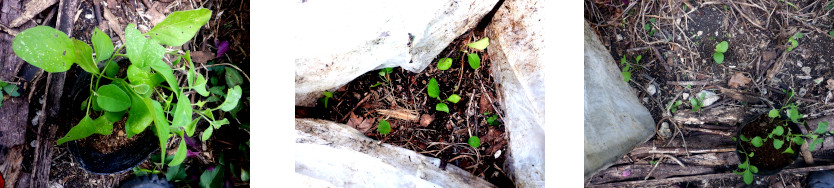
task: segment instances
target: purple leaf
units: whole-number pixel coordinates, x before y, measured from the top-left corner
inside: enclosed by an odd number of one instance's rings
[[[624,6],[628,6],[629,4],[629,0],[620,0],[626,5]]]
[[[227,41],[220,41],[216,39],[214,40],[215,44],[216,48],[217,46],[216,58],[222,57],[228,50],[229,48],[229,42]]]
[[[198,155],[199,153],[200,152],[194,151],[190,150],[192,149],[187,149],[187,157],[194,157]]]

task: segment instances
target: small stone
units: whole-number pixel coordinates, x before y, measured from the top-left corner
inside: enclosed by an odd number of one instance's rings
[[[503,151],[499,150],[495,152],[494,157],[496,159],[497,159],[501,156],[502,152]]]
[[[719,100],[720,98],[718,95],[710,91],[704,90],[703,90],[697,94],[697,98],[698,96],[699,98],[703,95],[704,96],[702,100],[703,107],[709,106],[710,105]]]
[[[643,103],[648,103],[649,102],[649,98],[647,97],[643,97],[645,98],[642,98]]]
[[[807,89],[803,87],[804,88],[800,88],[797,94],[799,95],[797,96],[804,97],[807,92]]]
[[[37,140],[32,140],[34,141],[30,142],[30,146],[33,148],[37,148]]]
[[[118,134],[119,137],[121,137],[125,135],[125,132],[123,130],[119,130],[117,134]]]
[[[86,14],[85,17],[87,19],[92,19],[95,17],[91,14]]]
[[[683,93],[682,96],[683,99],[686,100],[689,98],[689,93]]]
[[[671,131],[669,127],[668,122],[663,122],[660,127],[658,132],[659,136],[663,137],[664,138],[669,138],[671,135]]]
[[[819,77],[819,78],[812,80],[817,84],[823,83],[821,82],[825,80],[824,79],[823,77]]]
[[[651,97],[657,93],[657,86],[653,85],[655,84],[651,84],[647,87],[647,91]]]
[[[811,69],[810,67],[803,67],[801,68],[802,72],[803,72],[807,75],[810,75]]]
[[[619,34],[618,35],[617,33],[616,38],[618,42],[623,40],[623,36]]]
[[[703,31],[698,31],[697,34],[697,36],[701,36],[703,33]]]

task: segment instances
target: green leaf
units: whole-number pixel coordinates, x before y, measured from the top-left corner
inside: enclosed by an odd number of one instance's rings
[[[160,146],[160,153],[163,160],[166,154],[167,142],[170,132],[170,126],[167,118],[165,114],[164,110],[161,105],[158,101],[152,100],[155,112],[154,127],[156,131]],[[165,163],[162,160],[161,163]]]
[[[784,134],[784,128],[781,126],[777,126],[772,132],[772,134],[778,135],[780,136]]]
[[[230,123],[228,119],[224,118],[223,119],[214,121],[209,121],[210,124],[216,129],[220,129],[222,125],[228,125]]]
[[[121,120],[126,112],[126,111],[113,112],[105,111],[104,117],[105,117],[107,121],[112,122],[117,122]]]
[[[436,106],[436,110],[439,111],[440,111],[444,112],[449,113],[449,109],[447,105],[444,103],[438,103]]]
[[[148,93],[150,89],[150,87],[146,84],[139,84],[141,85],[137,85],[133,86],[133,90],[140,95],[144,95]]]
[[[728,46],[729,46],[727,41],[724,41],[720,42],[720,43],[716,45],[715,51],[718,52],[723,53],[727,51],[728,50]]]
[[[452,59],[450,58],[441,58],[438,63],[437,68],[440,70],[447,70],[451,67],[452,63]]]
[[[181,96],[182,92],[179,87],[179,85],[173,73],[173,71],[170,66],[161,60],[157,59],[157,60],[148,61],[152,69],[162,76],[167,83],[168,83],[170,87],[173,91],[176,96]]]
[[[754,157],[755,155],[754,154],[756,153],[752,152],[748,154],[748,157]]]
[[[763,145],[763,141],[762,141],[761,137],[757,136],[755,137],[751,140],[751,144],[756,147],[759,147]]]
[[[750,140],[743,135],[740,135],[740,138],[741,140],[746,142]]]
[[[756,166],[752,165],[750,165],[749,168],[752,173],[758,173],[758,168]]]
[[[183,127],[190,123],[192,120],[192,112],[193,112],[190,101],[185,94],[183,94],[177,97],[178,102],[174,113],[172,116],[174,117],[174,118],[172,122],[173,126],[178,127]]]
[[[185,140],[186,139],[181,139],[181,140],[176,153],[173,159],[169,164],[169,166],[176,166],[182,163],[186,157],[187,151],[186,152],[187,146]]]
[[[749,171],[745,171],[743,177],[744,182],[749,185],[750,184],[753,182],[753,177],[752,173],[748,170]]]
[[[327,98],[333,98],[333,92],[331,92],[323,91],[322,94]]]
[[[480,145],[480,139],[476,136],[472,136],[468,139],[468,143],[471,147],[475,148],[478,148]]]
[[[197,76],[196,82],[193,88],[197,93],[204,97],[209,95],[210,94],[206,89],[206,85],[207,81],[203,76],[203,75],[198,73]]]
[[[452,95],[448,97],[447,101],[454,103],[458,103],[461,98],[460,96],[456,94],[452,94]]]
[[[131,106],[131,101],[127,94],[117,86],[112,84],[110,84],[99,87],[97,92],[98,96],[96,98],[98,103],[104,111],[116,112],[123,111],[127,109]]]
[[[95,75],[99,74],[99,70],[96,64],[93,60],[92,48],[84,42],[76,39],[73,39],[74,48],[76,56],[76,63],[84,70]]]
[[[635,59],[635,63],[639,65],[639,61],[641,60],[642,56],[643,55],[638,55]]]
[[[794,154],[794,150],[793,152],[792,148],[788,147],[786,147],[787,149],[781,153],[785,153]]]
[[[768,116],[772,118],[776,118],[780,116],[779,114],[779,110],[777,109],[771,109],[768,114]]]
[[[151,98],[135,95],[131,95],[132,102],[131,107],[129,111],[129,115],[125,126],[128,138],[132,137],[132,135],[139,134],[153,122],[154,112],[151,102]]]
[[[486,37],[482,39],[472,43],[467,44],[467,46],[480,50],[484,50],[489,44],[489,39],[490,38]]]
[[[832,37],[834,37],[834,30],[831,31],[830,30],[828,34]]]
[[[438,98],[439,96],[439,88],[437,80],[435,78],[431,78],[429,81],[427,88],[427,90],[429,97],[434,98]]]
[[[109,59],[112,54],[114,50],[114,46],[112,42],[110,37],[97,28],[95,28],[94,32],[91,38],[91,41],[95,49],[96,55],[96,62],[100,62]]]
[[[240,98],[242,94],[242,91],[239,85],[235,86],[234,87],[234,88],[229,89],[226,97],[224,102],[220,105],[220,109],[224,111],[228,112],[235,108],[237,105]]]
[[[210,137],[213,133],[214,128],[208,127],[210,128],[208,128],[203,132],[201,136],[201,140],[204,142],[210,138]]]
[[[241,85],[243,83],[243,79],[242,77],[236,69],[228,67],[226,67],[226,71],[225,77],[226,83],[229,88],[233,87],[237,85]]]
[[[154,75],[150,73],[150,68],[146,67],[145,68],[141,68],[134,64],[128,66],[127,73],[127,77],[132,85],[137,85],[144,84],[148,85],[151,89],[157,86],[161,82],[157,80],[153,79]],[[139,96],[150,97],[150,93],[143,95]],[[122,88],[126,91],[130,91],[124,88]]]
[[[390,123],[384,119],[380,119],[379,123],[378,124],[378,131],[380,134],[387,135],[391,130]]]
[[[76,60],[75,48],[73,42],[65,33],[53,28],[45,26],[38,26],[24,30],[16,35],[12,43],[12,48],[16,55],[25,61],[36,67],[40,68],[49,73],[60,72],[64,72],[68,70]]]
[[[131,63],[136,65],[139,67],[145,67],[153,61],[157,60],[161,61],[165,51],[163,47],[154,40],[145,38],[138,29],[137,31],[135,24],[131,23],[126,28],[125,35],[125,46],[127,54]]]
[[[202,26],[206,24],[211,17],[212,13],[209,9],[202,8],[198,9],[183,11],[177,11],[170,14],[161,22],[155,25],[147,34],[149,36],[159,41],[163,44],[171,46],[179,46],[191,39]]]
[[[60,145],[68,141],[76,140],[80,139],[85,138],[93,134],[108,135],[112,133],[112,123],[107,124],[104,120],[104,117],[100,117],[94,121],[87,114],[79,123],[72,128],[68,132],[65,136],[56,141],[58,145]]]
[[[792,122],[797,123],[798,123],[798,119],[802,117],[801,116],[795,106],[788,110],[788,116],[791,120]]]
[[[249,182],[250,176],[248,171],[242,168],[241,169],[241,175],[240,177],[243,182]]]
[[[224,92],[223,91],[225,88],[225,86],[214,86],[210,88],[209,87],[209,92],[213,94],[225,97],[226,96]]]
[[[777,148],[777,150],[781,148],[784,143],[784,141],[779,139],[774,139],[773,141],[773,145],[776,150]]]
[[[185,127],[183,127],[184,130],[188,137],[193,136],[196,130],[196,125],[199,121],[200,120],[198,117],[197,119],[193,119],[193,121]]]
[[[496,115],[492,115],[492,116],[487,118],[486,120],[489,125],[494,125],[492,126],[498,125],[497,117],[499,116]]]
[[[714,57],[715,62],[718,64],[722,64],[724,60],[724,54],[720,52],[715,52],[713,57]]]
[[[105,75],[109,77],[114,77],[118,72],[120,67],[119,67],[118,63],[111,61],[113,60],[108,60],[105,69]]]
[[[802,145],[804,143],[804,139],[803,138],[799,136],[796,136],[792,138],[792,141],[798,145]]]
[[[809,149],[810,151],[814,151],[815,150],[817,145],[821,145],[824,140],[821,138],[814,138],[813,141],[814,142],[809,143]],[[813,136],[815,137],[816,135]]]
[[[828,126],[828,122],[824,121],[823,122],[819,122],[818,125],[817,130],[816,128],[815,133],[820,134],[825,134],[823,133],[827,132]]]
[[[623,70],[622,75],[624,77],[624,81],[626,82],[629,82],[631,78],[631,72],[624,71]]]
[[[212,187],[210,188],[218,187],[222,187],[222,180],[224,176],[224,171],[222,167],[224,166],[220,165],[218,166],[212,170],[208,170],[203,172],[200,177],[200,184],[199,182],[200,187],[205,188]]]
[[[471,53],[467,55],[469,64],[472,69],[476,69],[480,67],[481,60],[477,53]]]
[[[169,182],[173,182],[175,180],[184,180],[187,176],[185,168],[180,167],[183,165],[177,165],[175,166],[169,166],[169,168],[166,172],[166,177]]]
[[[18,97],[21,95],[18,93],[18,89],[17,85],[12,84],[8,84],[3,87],[3,90],[8,94],[13,97]],[[0,95],[0,100],[2,100],[2,95]]]

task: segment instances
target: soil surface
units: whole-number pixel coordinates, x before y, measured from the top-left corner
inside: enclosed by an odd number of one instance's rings
[[[496,85],[490,73],[491,61],[485,51],[477,51],[464,46],[484,37],[483,31],[466,32],[450,44],[423,72],[413,73],[397,67],[391,73],[380,76],[380,70],[372,71],[362,75],[335,91],[326,109],[321,99],[315,108],[296,107],[296,117],[309,117],[325,119],[345,124],[356,128],[367,136],[390,144],[413,150],[424,155],[442,159],[441,169],[448,165],[455,165],[500,187],[515,187],[503,170],[506,157],[508,137],[505,130],[499,104],[500,97],[496,92]],[[478,69],[473,70],[468,63],[465,54],[461,49],[477,53],[483,61]],[[427,86],[431,78],[435,78],[439,86],[441,100],[429,97],[427,93]],[[390,134],[382,135],[377,131],[378,123],[383,119],[387,120],[392,128]],[[437,63],[440,59],[446,57],[454,59],[451,68],[447,70],[438,70]],[[470,136],[480,137],[480,147],[474,148],[467,144]],[[440,103],[448,104],[449,113],[438,111],[435,106]],[[445,100],[454,93],[462,98],[456,103]],[[493,125],[488,124],[487,119],[495,115]]]
[[[79,0],[72,31],[68,33],[72,37],[90,44],[90,37],[93,30],[98,28],[111,37],[112,41],[117,48],[123,44],[124,30],[129,23],[135,23],[140,31],[145,32],[172,12],[200,8],[206,8],[212,10],[212,16],[208,23],[198,31],[194,38],[175,50],[189,50],[197,70],[209,79],[208,87],[226,85],[227,75],[220,70],[226,67],[233,68],[241,73],[243,94],[239,102],[241,106],[236,113],[216,111],[213,116],[218,119],[227,118],[230,123],[214,131],[212,137],[206,141],[201,141],[200,136],[210,125],[204,120],[199,123],[194,137],[187,138],[189,156],[181,166],[185,175],[174,182],[177,187],[199,187],[201,173],[209,169],[221,169],[223,173],[219,179],[221,185],[236,187],[249,187],[249,182],[241,177],[242,173],[249,170],[249,66],[249,2],[237,0],[230,1],[208,0],[196,1],[182,0],[141,1],[105,0],[96,2],[92,0]],[[83,170],[67,150],[65,145],[52,145],[52,163],[49,176],[49,187],[117,187],[123,181],[131,177],[144,174],[164,174],[172,168],[159,169],[159,151],[136,168],[122,173],[107,175],[95,175]],[[81,103],[86,99],[88,94],[83,94],[76,97],[70,96],[78,78],[88,77],[79,67],[73,66],[67,74],[61,112],[66,118],[46,121],[60,121],[54,140],[65,135],[70,128],[78,123],[86,110],[81,108]],[[105,153],[110,153],[134,141],[136,137],[129,139],[125,136],[124,124],[129,114],[125,114],[122,120],[115,123],[112,135],[94,135],[78,141],[83,144]],[[37,74],[32,80],[34,87],[30,103],[28,120],[43,118],[40,113],[45,93],[46,74]],[[22,150],[22,176],[29,176],[32,171],[33,160],[38,128],[36,124],[26,129],[26,144]],[[39,25],[55,26],[58,2],[33,17],[32,21]],[[216,101],[191,93],[192,105],[198,101],[209,101],[205,105],[211,107],[217,106],[224,101]],[[173,155],[179,145],[180,137],[168,141],[167,155]],[[218,47],[224,42],[228,42],[228,49],[223,56],[217,57]],[[129,62],[121,60],[119,77],[123,78],[125,70]],[[184,84],[185,74],[175,70],[175,74]],[[94,117],[98,117],[100,112],[91,111]],[[143,134],[152,134],[148,128]],[[168,56],[167,63],[173,58]],[[28,181],[25,177],[19,181]],[[27,28],[13,28],[22,30]]]
[[[606,183],[681,177],[732,172],[739,161],[720,157],[708,163],[706,157],[727,156],[726,148],[734,148],[735,142],[730,140],[745,118],[753,117],[789,103],[795,103],[806,120],[831,115],[834,110],[831,100],[834,87],[834,71],[831,67],[834,56],[831,52],[834,39],[828,32],[834,29],[831,2],[806,0],[792,1],[767,0],[761,1],[631,1],[584,0],[584,18],[600,37],[621,70],[626,66],[619,61],[623,59],[631,66],[631,80],[627,84],[633,88],[642,104],[647,107],[657,123],[657,135],[639,147],[658,147],[708,151],[704,153],[675,153],[668,156],[649,152],[632,152],[603,172],[609,173],[586,180],[587,185],[600,185]],[[757,177],[754,186],[785,185],[804,181],[807,172],[781,174],[777,177]],[[636,172],[640,177],[622,177],[622,171],[617,175],[617,169],[645,166],[658,159],[662,163],[677,164],[676,159],[688,168],[663,168]],[[741,176],[731,176],[722,179],[686,182],[686,184],[735,187],[743,183]],[[718,98],[698,111],[691,101],[698,92],[709,91],[716,94]],[[721,64],[713,59],[716,44],[727,40],[729,47]],[[802,37],[795,38],[798,46],[789,50],[791,38],[801,32]],[[813,164],[802,164],[798,167],[829,165],[830,161]],[[797,95],[789,102],[785,94],[793,90]],[[681,186],[677,183],[659,183],[663,186]],[[794,184],[801,187],[804,183]],[[639,56],[641,61],[634,60]]]

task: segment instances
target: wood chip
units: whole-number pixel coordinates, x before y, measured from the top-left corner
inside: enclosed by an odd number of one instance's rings
[[[752,80],[746,76],[741,72],[737,72],[736,74],[732,76],[728,83],[728,85],[732,88],[737,88],[743,86],[745,86],[751,82]]]
[[[409,121],[415,121],[419,120],[419,115],[416,111],[404,109],[391,110],[383,109],[377,109],[376,112],[384,116],[388,116],[392,118]]]
[[[423,114],[420,119],[420,126],[422,127],[426,127],[431,124],[430,123],[434,121],[435,117],[434,119],[433,115],[425,114]]]
[[[109,8],[103,8],[104,16],[105,17],[110,28],[113,31],[118,35],[122,42],[122,44],[124,44],[125,38],[124,29],[120,24],[117,17],[113,15]]]

